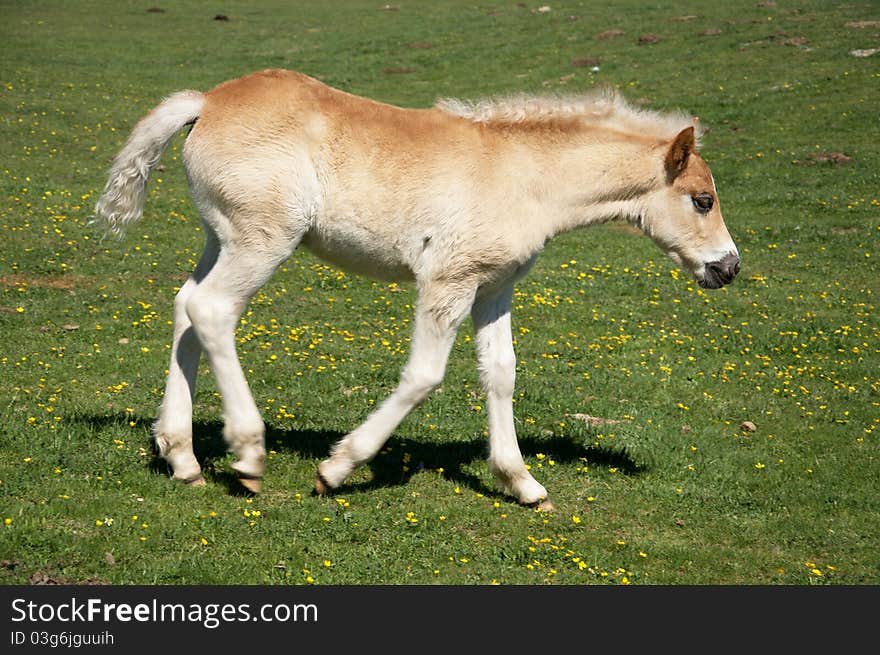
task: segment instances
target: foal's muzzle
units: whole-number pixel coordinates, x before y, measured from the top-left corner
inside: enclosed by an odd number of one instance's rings
[[[706,264],[703,279],[699,281],[699,285],[704,288],[714,289],[719,288],[733,281],[740,269],[740,259],[738,255],[731,252],[726,255],[720,260]]]

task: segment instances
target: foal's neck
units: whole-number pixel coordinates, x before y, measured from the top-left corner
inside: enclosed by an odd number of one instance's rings
[[[511,172],[530,196],[530,208],[539,208],[533,227],[540,233],[535,235],[542,242],[560,233],[587,226],[620,219],[637,224],[644,207],[646,195],[662,186],[662,160],[657,149],[659,142],[639,136],[600,128],[580,127],[567,134],[542,135],[530,130],[520,134],[509,134],[510,142],[522,155],[523,150],[528,153],[525,157],[516,157],[518,170]]]

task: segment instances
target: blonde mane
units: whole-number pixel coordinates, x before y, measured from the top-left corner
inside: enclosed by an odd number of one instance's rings
[[[683,129],[694,125],[698,140],[704,131],[697,119],[682,111],[662,112],[631,106],[614,88],[602,88],[582,95],[547,95],[531,96],[522,94],[472,101],[449,98],[439,99],[435,104],[436,108],[448,113],[477,123],[489,125],[508,125],[564,122],[657,138],[661,140],[671,140]]]

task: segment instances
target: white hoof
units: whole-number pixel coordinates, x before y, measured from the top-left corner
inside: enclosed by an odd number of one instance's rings
[[[241,485],[248,491],[253,494],[257,494],[261,493],[262,489],[262,479],[258,478],[240,477],[239,476],[238,480]]]
[[[547,497],[545,499],[528,504],[527,506],[532,507],[537,511],[546,512],[551,512],[555,510],[553,503]]]

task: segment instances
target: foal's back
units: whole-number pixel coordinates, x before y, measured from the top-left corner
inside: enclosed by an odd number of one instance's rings
[[[424,246],[471,217],[478,205],[474,183],[485,168],[480,161],[487,151],[485,138],[473,123],[438,109],[405,109],[342,92],[298,72],[279,70],[267,70],[221,84],[206,94],[206,103],[186,143],[184,154],[195,197],[206,199],[204,204],[222,208],[224,215],[238,231],[258,232],[272,238],[292,233],[306,233],[301,243],[323,257],[350,270],[393,279],[412,277],[424,267]]]

